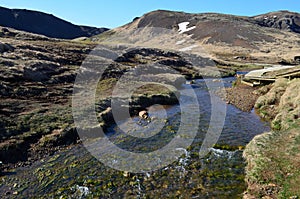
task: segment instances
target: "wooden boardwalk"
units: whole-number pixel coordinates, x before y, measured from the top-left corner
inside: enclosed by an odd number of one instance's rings
[[[254,70],[250,72],[243,76],[241,82],[248,85],[253,86],[260,85],[261,83],[274,82],[276,79],[281,78],[293,78],[300,77],[300,66],[273,66],[275,67],[270,67],[263,69],[258,70]]]

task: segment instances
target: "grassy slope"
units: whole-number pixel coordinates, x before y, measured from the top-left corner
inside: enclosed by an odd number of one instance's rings
[[[256,104],[256,107],[261,115],[266,118],[272,120],[273,131],[255,137],[247,146],[244,152],[244,156],[247,160],[248,165],[246,169],[247,175],[246,179],[249,186],[244,198],[296,198],[300,197],[299,182],[300,184],[300,120],[300,91],[300,79],[295,79],[291,81],[281,79],[276,82],[268,92],[259,98]]]
[[[87,41],[81,42],[53,39],[42,36],[0,27],[0,46],[11,46],[11,49],[2,49],[0,53],[0,159],[3,163],[5,168],[11,163],[31,161],[38,159],[46,154],[51,154],[60,148],[77,142],[78,137],[72,116],[72,95],[75,78],[78,70],[88,54],[96,45]],[[135,92],[132,100],[135,105],[149,106],[150,103],[155,104],[159,101],[172,104],[177,102],[174,89],[151,84],[153,85],[146,87],[141,87]],[[105,112],[109,105],[107,102],[117,81],[114,77],[120,72],[124,72],[123,69],[127,69],[137,64],[133,62],[132,65],[120,64],[107,73],[106,78],[100,81],[97,91],[97,113]],[[183,83],[184,79],[174,75],[169,74],[165,77],[154,77],[158,83],[162,78],[166,81],[177,84]],[[99,123],[110,123],[99,117]],[[44,76],[44,79],[33,79],[40,76]],[[133,87],[128,82],[125,87]],[[169,59],[167,55],[160,59]],[[26,76],[24,70],[31,74]],[[137,85],[133,82],[129,82],[132,84]]]

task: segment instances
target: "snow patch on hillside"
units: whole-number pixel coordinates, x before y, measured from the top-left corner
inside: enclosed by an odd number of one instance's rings
[[[189,22],[183,22],[178,24],[179,28],[179,34],[181,34],[192,30],[196,28],[196,26],[195,26],[188,28],[188,25],[191,23]]]

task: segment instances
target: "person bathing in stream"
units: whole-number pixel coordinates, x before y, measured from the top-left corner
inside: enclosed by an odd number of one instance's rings
[[[149,113],[145,110],[141,111],[139,113],[139,119],[138,124],[142,124],[146,122],[149,123],[151,122],[151,118],[149,117]]]

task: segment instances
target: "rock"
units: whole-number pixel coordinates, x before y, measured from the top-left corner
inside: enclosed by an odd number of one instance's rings
[[[300,27],[299,23],[300,21],[300,17],[299,13],[297,13],[286,11],[280,11],[278,12],[272,12],[261,15],[255,16],[254,18],[259,25],[269,27],[285,30],[293,32],[300,33]]]
[[[124,171],[123,174],[124,177],[129,177],[130,173],[128,171]]]
[[[294,61],[298,64],[300,64],[300,55],[296,56],[294,56]]]
[[[9,51],[13,51],[14,49],[15,48],[10,45],[5,43],[1,43],[0,41],[0,53],[8,52]]]
[[[8,28],[3,28],[2,27],[1,32],[6,33],[10,32],[9,31]]]
[[[29,63],[28,65],[24,67],[24,71],[23,75],[24,79],[30,80],[33,81],[46,81],[50,79],[52,75],[58,74],[58,70],[60,65],[56,63],[45,61],[37,61],[35,62]]]
[[[6,85],[5,85],[2,83],[0,83],[0,95],[4,96],[8,96],[9,94],[9,92],[10,88]]]
[[[195,80],[191,80],[190,83],[191,85],[195,84]]]
[[[0,30],[0,37],[13,37],[17,34],[13,32],[8,29],[9,28],[2,27]]]

